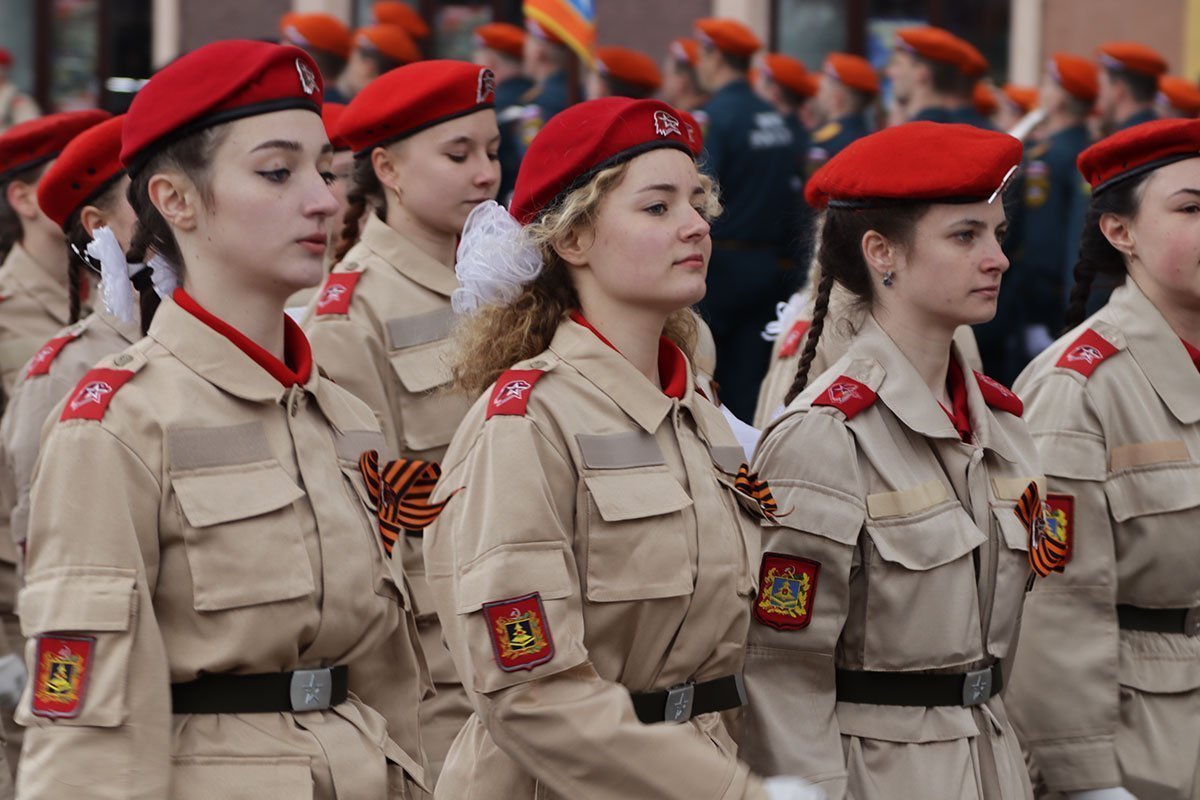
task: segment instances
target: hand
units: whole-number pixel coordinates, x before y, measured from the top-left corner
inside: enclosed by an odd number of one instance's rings
[[[1121,787],[1113,787],[1108,788],[1066,792],[1065,795],[1069,800],[1137,800],[1137,798],[1125,789]]]
[[[769,800],[825,800],[825,793],[820,789],[797,777],[780,776],[766,779],[763,784]]]
[[[24,660],[15,653],[0,657],[0,706],[7,708],[14,708],[17,704],[24,687],[27,677]]]

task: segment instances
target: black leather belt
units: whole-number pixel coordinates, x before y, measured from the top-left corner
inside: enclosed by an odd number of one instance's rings
[[[293,712],[324,710],[347,700],[349,667],[343,665],[329,668],[307,669],[289,672],[245,675],[225,674],[205,675],[191,682],[172,684],[172,711],[176,714],[233,714]]]
[[[1117,609],[1118,620],[1120,629],[1182,634],[1188,636],[1200,635],[1200,608],[1149,609],[1130,605],[1118,604]]]
[[[837,701],[844,702],[899,706],[973,706],[982,704],[1001,691],[1003,682],[999,661],[990,667],[964,673],[948,674],[930,674],[903,672],[858,671],[838,669],[836,673]]]
[[[746,696],[742,675],[738,673],[700,683],[688,682],[666,690],[631,694],[635,711],[640,721],[646,724],[661,722],[683,722],[701,714],[730,710],[746,704]]]

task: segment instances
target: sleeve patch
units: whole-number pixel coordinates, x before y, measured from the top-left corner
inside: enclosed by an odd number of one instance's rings
[[[35,673],[32,694],[32,714],[48,718],[75,718],[81,713],[91,669],[90,661],[95,643],[95,637],[44,635],[38,637],[35,664]]]
[[[1074,539],[1074,496],[1070,494],[1054,493],[1047,493],[1045,504],[1045,521],[1048,533],[1065,544],[1065,551],[1060,564],[1055,567],[1055,571],[1063,572],[1065,567],[1072,560]]]
[[[1056,363],[1057,367],[1069,369],[1077,372],[1085,377],[1089,377],[1100,363],[1118,352],[1118,348],[1099,335],[1096,331],[1090,329],[1085,332],[1070,345]]]
[[[26,379],[36,376],[48,374],[53,361],[65,346],[79,336],[78,331],[51,339],[38,351],[30,361],[25,375]]]
[[[984,400],[988,406],[1004,411],[1018,417],[1023,415],[1023,403],[1017,395],[1008,388],[991,378],[975,370],[974,373]]]
[[[510,370],[500,375],[495,384],[489,399],[486,415],[487,420],[498,415],[524,416],[534,385],[546,372],[542,370]]]
[[[819,562],[787,555],[767,552],[763,556],[760,569],[758,589],[754,607],[754,617],[761,624],[783,630],[798,630],[807,627],[811,622],[820,567]]]
[[[347,314],[357,282],[362,277],[362,272],[333,273],[327,279],[316,304],[315,311],[317,316],[336,314]]]
[[[836,379],[832,385],[811,402],[813,406],[831,406],[840,410],[848,420],[872,405],[877,398],[876,393],[864,384],[847,376],[843,375]]]
[[[86,373],[69,397],[60,417],[60,422],[74,419],[101,420],[116,392],[134,375],[134,371],[106,368],[95,368]]]
[[[554,657],[555,648],[540,595],[535,592],[524,596],[483,604],[483,610],[488,623],[493,650],[497,664],[502,671],[532,670],[536,666],[547,663]]]
[[[778,359],[790,358],[797,353],[805,335],[811,325],[811,320],[797,320],[793,325],[786,336],[777,354]]]

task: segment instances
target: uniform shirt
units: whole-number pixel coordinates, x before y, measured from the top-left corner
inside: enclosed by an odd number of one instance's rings
[[[1028,798],[1029,784],[1020,748],[998,696],[975,708],[871,705],[836,701],[835,668],[887,672],[962,672],[979,669],[1011,654],[1029,568],[1026,530],[1013,509],[1020,495],[1041,478],[1036,453],[1012,392],[975,376],[956,346],[951,354],[964,371],[972,436],[965,444],[915,369],[871,316],[867,318],[844,356],[807,388],[765,432],[753,466],[771,485],[780,509],[792,512],[765,528],[759,594],[749,637],[746,668],[747,708],[743,755],[756,773],[797,775],[820,784],[831,798]],[[774,576],[767,568],[809,577],[798,596],[797,617],[779,624],[769,613]]]
[[[869,134],[870,130],[864,114],[852,114],[844,116],[817,129],[812,135],[806,159],[806,171],[808,178],[826,162],[855,140]]]
[[[499,124],[500,140],[498,154],[501,167],[501,176],[498,197],[499,202],[506,205],[512,193],[525,145],[521,138],[520,121],[523,110],[520,105],[521,99],[533,86],[532,81],[521,74],[497,83],[495,88],[494,107]]]
[[[41,114],[40,110],[37,104],[30,96],[23,93],[12,83],[8,83],[0,88],[0,133],[17,124],[35,119]]]
[[[86,376],[59,407],[66,419],[49,427],[32,488],[26,581],[20,596],[22,630],[33,639],[26,655],[30,678],[17,717],[28,728],[18,782],[22,798],[194,799],[227,796],[231,789],[257,797],[406,798],[423,773],[416,713],[419,698],[427,686],[411,616],[405,613],[399,562],[387,559],[357,460],[362,451],[384,447],[371,411],[313,367],[302,332],[288,323],[288,367],[178,292],[159,307],[148,336]],[[348,664],[350,700],[324,712],[172,715],[170,686],[209,673],[268,673]],[[39,653],[53,664],[63,637],[71,637],[85,682],[77,693],[36,691],[54,686],[40,671]]]
[[[69,323],[69,299],[65,270],[59,281],[46,266],[39,264],[19,243],[14,245],[0,269],[0,386],[6,399],[26,363],[46,341]],[[5,405],[0,399],[0,412]]]
[[[987,130],[995,130],[995,126],[990,121],[971,106],[964,106],[950,111],[951,118],[951,122],[970,125]]]
[[[473,406],[449,449],[435,501],[462,487],[425,535],[426,565],[447,641],[477,712],[457,739],[438,785],[438,797],[672,799],[764,797],[761,788],[735,758],[736,749],[719,714],[703,714],[682,725],[640,723],[628,693],[667,689],[690,679],[700,682],[739,672],[742,663],[759,530],[732,481],[744,456],[718,410],[696,392],[688,363],[672,344],[660,348],[661,391],[594,333],[573,320],[562,321],[548,350],[508,372]],[[494,625],[512,617],[508,607],[519,598],[541,624],[536,660],[516,666]]]
[[[909,121],[924,121],[942,123],[953,123],[959,121],[955,110],[947,107],[937,106],[931,106],[922,109],[912,116]]]
[[[1150,608],[1188,608],[1200,605],[1200,424],[1200,375],[1180,339],[1133,281],[1127,280],[1104,308],[1033,361],[1016,386],[1027,402],[1027,417],[1047,472],[1050,505],[1066,530],[1072,555],[1063,572],[1038,583],[1026,602],[1021,641],[1008,694],[1015,720],[1047,786],[1058,791],[1122,785],[1138,797],[1184,798],[1193,796],[1200,740],[1200,637],[1118,629],[1117,604]]]

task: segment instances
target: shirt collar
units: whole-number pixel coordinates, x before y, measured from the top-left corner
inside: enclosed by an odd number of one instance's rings
[[[662,390],[666,396],[676,399],[682,399],[686,393],[688,366],[685,358],[677,346],[664,336],[660,336],[659,344],[658,363],[660,381],[664,384]],[[619,353],[618,349],[577,310],[573,310],[570,315],[571,320],[588,329],[610,348]]]
[[[67,285],[56,280],[49,271],[34,259],[18,242],[13,247],[4,263],[4,270],[8,277],[43,308],[48,315],[64,326],[69,323],[69,295]]]
[[[361,234],[360,242],[403,275],[424,287],[448,298],[459,285],[454,271],[434,259],[372,212],[368,217]]]
[[[1200,371],[1200,350],[1193,346],[1185,340],[1180,339],[1186,351],[1194,366]]]
[[[947,390],[951,404],[951,408],[939,404],[954,426],[961,440],[967,443],[971,442],[972,428],[969,410],[969,399],[963,371],[957,360],[951,358],[947,374]]]

